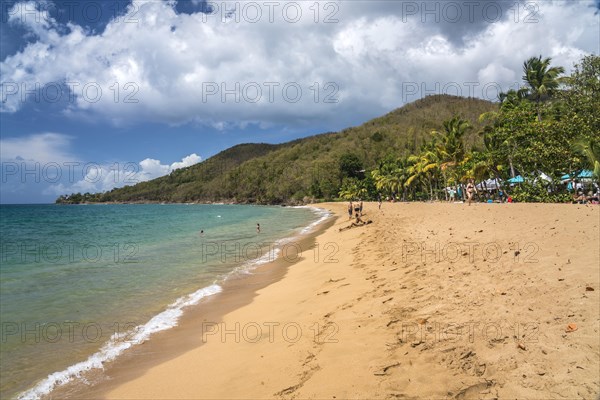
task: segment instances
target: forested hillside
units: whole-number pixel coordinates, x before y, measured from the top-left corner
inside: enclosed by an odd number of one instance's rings
[[[56,201],[65,203],[96,202],[206,202],[224,201],[259,203],[267,204],[302,202],[305,198],[328,199],[337,198],[343,179],[358,174],[362,176],[375,168],[387,157],[407,155],[413,153],[432,136],[432,131],[442,129],[442,122],[458,114],[476,127],[464,138],[468,148],[483,143],[477,132],[483,126],[478,122],[480,114],[497,109],[497,104],[482,100],[444,95],[438,95],[422,99],[358,126],[345,129],[340,132],[321,134],[277,145],[261,144],[241,144],[226,150],[194,166],[177,170],[164,177],[103,193],[62,196]]]

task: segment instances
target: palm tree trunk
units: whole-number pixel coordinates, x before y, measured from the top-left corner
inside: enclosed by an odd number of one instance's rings
[[[509,155],[508,158],[511,174],[511,178],[514,178],[515,176],[515,172],[512,160],[512,156]]]
[[[429,190],[430,200],[432,201],[434,200],[433,189],[433,184],[432,180],[429,180],[428,185],[429,183]]]

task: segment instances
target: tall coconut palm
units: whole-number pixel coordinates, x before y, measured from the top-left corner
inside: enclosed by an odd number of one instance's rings
[[[375,183],[376,189],[391,194],[400,194],[401,190],[404,198],[404,185],[407,179],[406,162],[405,158],[401,158],[396,160],[385,160],[378,168],[371,173]]]
[[[408,161],[412,164],[408,171],[410,175],[406,181],[406,185],[409,186],[414,183],[419,182],[423,184],[429,192],[431,201],[434,198],[433,185],[436,175],[436,171],[439,167],[439,163],[437,155],[435,151],[424,149],[420,154],[409,156]]]
[[[432,132],[441,138],[437,145],[437,149],[439,165],[445,180],[452,177],[455,182],[458,182],[458,176],[456,172],[457,167],[465,160],[465,148],[463,138],[465,134],[471,127],[468,121],[458,116],[455,116],[449,120],[443,122],[444,132]]]
[[[538,119],[541,123],[541,102],[551,96],[557,89],[561,81],[560,75],[565,72],[564,67],[550,67],[551,58],[542,59],[541,55],[538,57],[533,57],[524,62],[523,67],[523,81],[529,86],[530,96],[535,100],[537,108]]]
[[[471,129],[470,123],[458,116],[455,116],[449,120],[443,122],[444,132],[442,143],[443,143],[445,150],[454,162],[457,163],[464,158],[465,148],[463,138],[467,130]]]
[[[600,144],[592,140],[587,140],[582,138],[576,141],[573,145],[573,149],[577,152],[583,155],[587,158],[587,164],[592,170],[594,180],[600,181]]]
[[[481,162],[485,165],[488,172],[492,174],[497,181],[499,181],[501,170],[503,169],[501,160],[499,156],[505,143],[498,135],[496,135],[491,127],[488,126],[479,133],[483,137],[484,150],[478,153],[481,155]],[[511,169],[512,177],[514,177],[514,168],[512,165],[512,161],[510,153],[508,155],[509,165]]]

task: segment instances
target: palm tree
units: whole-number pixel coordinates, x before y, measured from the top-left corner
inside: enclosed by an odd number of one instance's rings
[[[456,115],[449,120],[443,122],[444,132],[432,132],[442,138],[437,144],[437,148],[439,167],[446,182],[449,176],[458,184],[458,176],[456,172],[458,166],[464,162],[465,158],[465,150],[463,138],[467,130],[471,129],[469,122]]]
[[[406,185],[409,186],[414,182],[420,181],[424,184],[427,184],[431,200],[433,200],[434,195],[433,190],[433,182],[435,181],[436,171],[439,167],[439,163],[437,155],[435,151],[424,148],[420,154],[416,155],[412,155],[407,159],[412,165],[409,169],[410,175],[406,181]]]
[[[371,173],[374,180],[376,189],[391,194],[403,192],[402,194],[404,198],[405,183],[407,179],[406,159],[401,158],[400,159],[394,160],[389,159],[381,163],[378,169],[375,170]]]
[[[500,173],[503,168],[499,155],[505,143],[499,136],[495,134],[493,130],[488,126],[481,131],[480,134],[483,138],[484,148],[481,154],[482,158],[482,162],[486,165],[487,171],[493,175],[497,182],[500,180]],[[509,164],[511,171],[511,177],[514,177],[514,167],[513,167],[511,154],[509,152],[508,157]]]
[[[367,197],[368,191],[363,181],[359,181],[358,179],[354,178],[346,178],[341,188],[338,193],[339,197],[344,200],[350,200],[363,199]]]
[[[573,143],[573,149],[578,153],[584,155],[587,159],[587,164],[592,170],[593,176],[596,181],[600,181],[600,144],[592,140],[587,140],[582,138]]]
[[[550,67],[551,58],[542,59],[541,55],[538,57],[533,57],[524,62],[523,67],[524,74],[522,78],[529,87],[531,97],[535,100],[537,108],[538,119],[541,123],[541,102],[552,95],[556,90],[561,82],[559,76],[565,72],[564,67]]]
[[[512,108],[516,107],[520,102],[526,99],[529,94],[529,90],[526,88],[521,88],[517,90],[511,89],[507,92],[501,92],[498,96],[500,103],[500,109]]]
[[[442,141],[445,150],[450,157],[456,164],[464,158],[465,150],[463,138],[467,130],[471,129],[470,123],[458,116],[455,116],[449,120],[448,120],[443,123],[444,130],[443,141]]]

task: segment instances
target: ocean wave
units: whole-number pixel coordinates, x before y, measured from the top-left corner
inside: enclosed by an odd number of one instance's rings
[[[281,249],[290,243],[293,243],[297,238],[297,236],[289,236],[275,241],[268,251],[261,256],[252,260],[246,262],[233,270],[225,279],[227,279],[238,274],[249,274],[254,270],[261,265],[272,262],[278,257],[281,252]],[[299,235],[304,235],[311,232],[320,224],[330,217],[332,213],[325,209],[309,206],[293,206],[289,208],[302,208],[309,209],[315,213],[319,218],[300,230]]]
[[[146,323],[135,328],[131,331],[113,335],[105,345],[86,360],[72,365],[64,370],[53,373],[30,389],[18,396],[18,400],[29,400],[38,399],[48,394],[54,389],[82,377],[86,372],[96,369],[103,370],[105,363],[115,360],[118,356],[131,347],[142,343],[149,339],[152,334],[175,327],[183,312],[183,308],[198,303],[202,298],[216,294],[222,291],[222,287],[216,283],[201,289],[191,294],[181,297],[171,304],[163,311],[153,317]],[[220,282],[225,281],[234,276],[251,274],[257,267],[272,262],[277,259],[282,249],[285,245],[294,241],[298,236],[290,236],[276,241],[270,246],[268,251],[260,256],[244,263],[226,275]],[[295,208],[307,208],[312,210],[319,218],[300,230],[299,235],[304,235],[309,233],[332,215],[328,210],[310,206],[296,206]]]
[[[177,325],[179,319],[183,313],[183,308],[197,304],[201,299],[221,292],[222,288],[216,284],[198,290],[191,294],[181,297],[171,304],[162,312],[156,315],[143,325],[138,326],[131,331],[112,335],[108,342],[98,351],[90,356],[87,360],[72,365],[62,371],[53,373],[30,389],[18,396],[18,400],[27,400],[38,399],[48,394],[55,388],[82,377],[85,372],[95,369],[103,369],[106,362],[113,361],[124,351],[131,347],[142,343],[149,339],[152,334],[169,329]]]
[[[315,229],[316,227],[329,218],[332,214],[331,212],[325,209],[309,206],[302,206],[300,207],[305,207],[310,209],[318,215],[319,217],[318,219],[301,230],[300,234],[305,234],[309,233]]]

